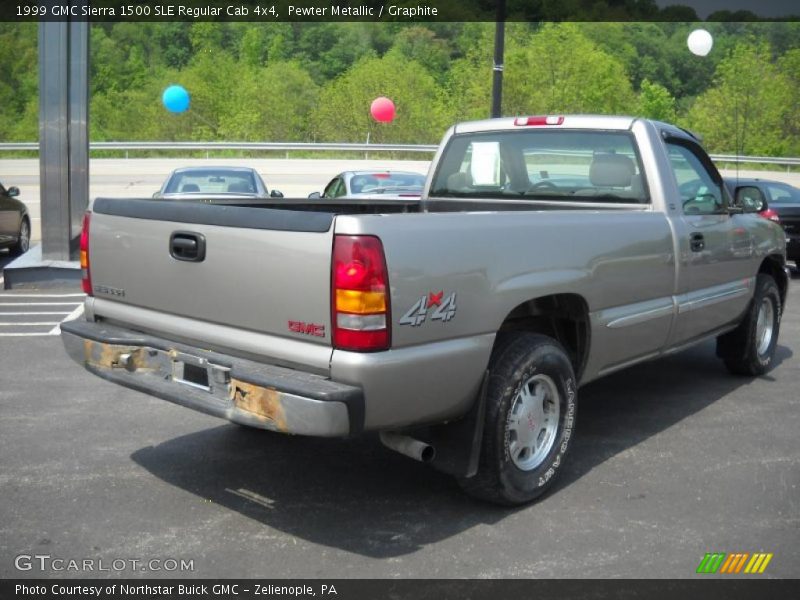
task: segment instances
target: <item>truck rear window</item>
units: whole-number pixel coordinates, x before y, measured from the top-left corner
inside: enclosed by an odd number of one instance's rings
[[[522,131],[463,134],[454,136],[445,149],[431,187],[430,197],[523,199],[556,201],[648,204],[649,200],[640,160],[632,136],[627,132],[527,129]]]

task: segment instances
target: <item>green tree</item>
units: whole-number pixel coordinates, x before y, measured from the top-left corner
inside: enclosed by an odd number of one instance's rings
[[[546,24],[537,32],[527,35],[522,25],[517,24],[507,46],[505,62],[502,111],[504,115],[554,113],[579,113],[584,112],[613,114],[631,112],[635,107],[635,97],[622,63],[604,51],[584,35],[575,23]],[[484,97],[488,107],[488,92],[491,84],[490,72],[485,69],[486,59],[479,62],[481,73],[458,73],[462,77],[472,78],[473,82],[463,91]],[[476,98],[469,103],[475,106]]]
[[[580,31],[589,38],[599,47],[622,63],[631,80],[634,89],[638,89],[644,79],[661,85],[673,93],[678,84],[672,62],[671,45],[675,42],[667,35],[661,23],[635,23],[601,22],[599,23],[584,23],[580,25]]]
[[[783,125],[783,133],[789,145],[788,152],[791,156],[800,156],[800,47],[787,51],[778,61],[777,65],[779,72],[786,81],[789,87]]]
[[[258,66],[263,65],[267,58],[268,49],[267,38],[265,28],[259,27],[248,27],[244,32],[241,38],[239,50],[239,59],[249,66]]]
[[[490,114],[491,105],[494,25],[487,23],[467,23],[462,31],[462,35],[456,40],[456,48],[463,52],[462,57],[452,61],[445,83],[442,95],[442,105],[449,122],[488,118]]]
[[[197,22],[192,24],[189,34],[191,44],[195,56],[202,54],[213,54],[222,49],[224,37],[221,24],[213,22]]]
[[[438,81],[442,81],[446,76],[450,60],[450,48],[447,41],[438,37],[435,32],[425,26],[416,25],[402,30],[395,36],[393,50],[399,52],[408,59],[418,62],[424,66]]]
[[[219,133],[224,139],[248,141],[310,141],[310,126],[314,121],[314,111],[318,95],[317,86],[309,74],[297,62],[272,62],[265,68],[247,69],[235,88],[230,90],[231,100],[228,111],[220,117]]]
[[[640,116],[672,123],[676,121],[675,99],[664,86],[657,83],[651,83],[648,79],[644,79],[641,84],[637,116]]]
[[[507,26],[502,111],[503,115],[558,113],[602,113],[613,114],[636,112],[636,99],[622,62],[609,54],[582,33],[580,26],[572,23],[546,24],[535,32],[526,24],[514,23]],[[460,119],[485,118],[489,115],[492,81],[492,51],[493,29],[485,28],[474,37],[474,44],[463,59],[454,62],[449,78],[449,94],[454,100],[454,109]]]
[[[788,108],[792,103],[790,82],[771,60],[770,49],[766,43],[748,40],[739,43],[720,62],[714,76],[714,85],[699,97],[690,110],[687,120],[688,125],[703,136],[708,148],[717,152],[732,152],[755,155],[784,155],[792,144],[784,135]]]
[[[38,138],[38,110],[32,114],[27,108],[31,103],[38,108],[38,64],[36,23],[0,23],[0,140],[9,141],[30,141]],[[23,134],[21,126],[34,133],[33,137]]]
[[[363,142],[369,133],[370,142],[431,143],[439,140],[445,128],[436,84],[432,76],[418,63],[406,59],[399,53],[389,53],[382,58],[368,57],[361,60],[345,73],[325,86],[319,95],[319,105],[314,118],[318,139],[322,141],[351,142]],[[393,100],[397,110],[395,120],[390,123],[377,123],[370,115],[370,103],[378,96],[385,96]]]

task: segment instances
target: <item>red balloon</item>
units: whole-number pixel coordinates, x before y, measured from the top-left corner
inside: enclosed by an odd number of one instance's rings
[[[370,112],[374,119],[379,122],[391,122],[395,117],[395,104],[388,98],[382,96],[377,98],[371,103]]]

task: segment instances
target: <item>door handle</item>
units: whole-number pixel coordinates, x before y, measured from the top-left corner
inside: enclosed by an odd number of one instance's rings
[[[192,232],[182,231],[176,231],[171,234],[169,244],[170,255],[177,260],[191,262],[200,262],[204,260],[206,247],[205,237],[201,234]]]
[[[702,233],[693,233],[690,237],[690,247],[693,252],[699,252],[704,250],[705,246],[704,237]]]

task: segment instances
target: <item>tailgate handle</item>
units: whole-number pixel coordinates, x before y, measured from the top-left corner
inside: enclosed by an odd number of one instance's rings
[[[205,238],[202,234],[185,231],[176,231],[171,234],[169,246],[170,255],[177,260],[192,262],[200,262],[204,260],[206,247]]]

